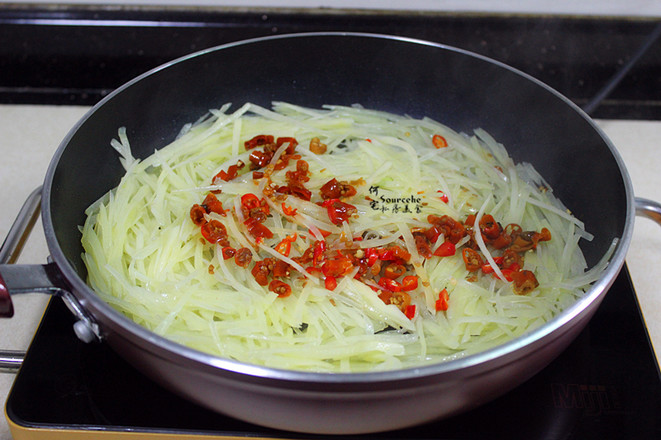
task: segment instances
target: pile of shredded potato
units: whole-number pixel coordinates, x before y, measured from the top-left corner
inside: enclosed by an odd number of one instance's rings
[[[604,269],[607,259],[588,271],[578,241],[591,238],[580,221],[573,217],[529,164],[515,164],[502,146],[481,129],[469,137],[427,118],[417,119],[354,107],[330,106],[314,109],[276,102],[272,111],[250,103],[231,113],[229,104],[184,128],[176,140],[142,161],[133,158],[124,128],[113,143],[127,172],[119,185],[87,209],[82,239],[90,286],[109,304],[139,324],[178,343],[219,356],[276,368],[331,372],[358,372],[404,368],[461,357],[498,345],[535,328],[575,301]]]

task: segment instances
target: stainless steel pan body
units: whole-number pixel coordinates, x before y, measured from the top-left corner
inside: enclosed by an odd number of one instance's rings
[[[587,324],[621,268],[630,239],[635,209],[630,180],[616,150],[588,116],[560,94],[530,77],[500,63],[464,51],[431,43],[378,35],[327,33],[262,38],[218,47],[174,61],[129,82],[94,107],[66,136],[49,167],[42,193],[42,216],[52,263],[38,268],[0,266],[7,291],[48,290],[62,295],[80,319],[79,334],[101,338],[135,366],[159,383],[197,403],[243,420],[284,430],[338,434],[376,432],[414,425],[466,410],[496,397],[528,379],[555,358]],[[124,125],[137,157],[144,157],[174,139],[183,125],[229,101],[238,106],[248,101],[267,106],[273,101],[286,101],[307,106],[359,103],[368,108],[421,117],[426,115],[466,133],[481,126],[506,146],[515,160],[532,163],[576,216],[583,220],[595,239],[582,247],[591,266],[601,259],[615,237],[620,241],[606,271],[585,297],[549,323],[503,346],[460,360],[408,370],[362,374],[325,374],[285,371],[247,365],[203,354],[163,339],[116,313],[85,284],[86,271],[82,262],[79,226],[83,223],[85,208],[118,183],[123,171],[109,142]],[[40,279],[27,286],[15,284],[29,270]]]

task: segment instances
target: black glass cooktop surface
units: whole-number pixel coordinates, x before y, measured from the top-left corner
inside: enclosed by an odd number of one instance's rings
[[[472,439],[496,438],[519,439],[604,439],[635,438],[640,440],[661,438],[661,381],[658,367],[626,267],[620,274],[593,319],[572,345],[544,370],[515,390],[482,407],[455,417],[405,430],[351,438]],[[188,437],[192,435],[214,438],[263,438],[314,439],[327,437],[275,431],[235,420],[209,411],[171,394],[135,370],[103,343],[84,344],[75,337],[72,328],[73,318],[61,301],[53,299],[48,308],[7,401],[6,411],[18,440],[27,431],[32,439],[41,432],[50,435],[57,431],[82,434],[87,438],[110,433],[127,436],[156,434]]]
[[[622,119],[661,119],[661,45],[654,35],[660,30],[657,17],[628,17],[469,13],[422,11],[317,8],[217,7],[144,7],[125,5],[22,4],[0,2],[0,89],[0,103],[19,104],[93,105],[113,90],[138,75],[161,64],[184,55],[218,45],[250,38],[291,33],[329,31],[381,33],[422,39],[457,47],[489,57],[521,70],[546,83],[582,107],[624,66],[635,57],[638,50],[648,42],[656,40],[593,114],[597,118]]]

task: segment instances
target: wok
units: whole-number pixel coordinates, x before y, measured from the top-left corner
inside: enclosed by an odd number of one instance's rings
[[[78,319],[75,329],[81,340],[102,340],[151,379],[198,404],[246,421],[278,429],[323,434],[367,433],[403,428],[461,412],[491,400],[527,380],[557,356],[587,324],[622,267],[632,231],[636,206],[629,177],[617,151],[591,119],[571,102],[542,83],[503,64],[466,51],[428,42],[381,35],[334,33],[315,33],[261,38],[220,46],[184,57],[153,70],[124,85],[93,107],[66,136],[50,164],[41,193],[41,214],[51,259],[46,265],[0,265],[0,303],[6,315],[13,313],[9,294],[40,291],[61,296]],[[248,101],[269,107],[272,101],[286,101],[309,107],[359,103],[368,108],[419,117],[428,116],[464,132],[481,126],[506,146],[516,162],[531,162],[553,187],[556,194],[596,238],[581,245],[590,267],[602,258],[614,238],[620,239],[607,269],[583,298],[546,324],[506,344],[475,355],[445,363],[395,371],[348,374],[287,371],[241,363],[195,351],[162,338],[122,316],[104,302],[85,284],[86,270],[82,261],[79,226],[84,222],[84,209],[118,183],[124,171],[109,143],[121,126],[125,126],[136,157],[143,158],[173,140],[182,126],[228,101],[238,106]],[[659,206],[650,201],[640,212],[658,216]]]

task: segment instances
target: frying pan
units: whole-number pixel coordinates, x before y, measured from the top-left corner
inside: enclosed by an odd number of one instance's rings
[[[6,316],[12,314],[10,294],[39,291],[61,296],[78,319],[75,329],[81,340],[102,340],[151,379],[196,403],[239,419],[277,429],[320,434],[358,434],[397,429],[456,414],[486,402],[522,383],[551,362],[582,330],[596,310],[622,266],[631,237],[636,207],[630,179],[616,149],[590,118],[565,97],[531,77],[501,63],[459,49],[428,42],[383,35],[347,33],[309,33],[254,39],[220,46],[187,56],[155,69],[122,86],[91,109],[66,136],[52,160],[41,191],[41,215],[51,258],[46,265],[0,265],[0,304]],[[136,157],[144,158],[174,139],[182,126],[229,101],[238,106],[250,101],[267,107],[276,100],[317,108],[325,104],[360,104],[367,108],[439,120],[458,131],[470,132],[480,126],[504,144],[516,162],[531,162],[596,239],[581,245],[590,268],[602,258],[615,238],[619,240],[602,276],[583,297],[548,323],[505,344],[465,358],[417,368],[371,373],[321,373],[279,370],[216,357],[168,341],[129,320],[107,305],[87,286],[78,226],[84,223],[84,209],[120,182],[123,172],[115,151],[108,145],[119,127],[125,126]],[[638,200],[638,212],[654,217],[661,212],[658,203]]]

